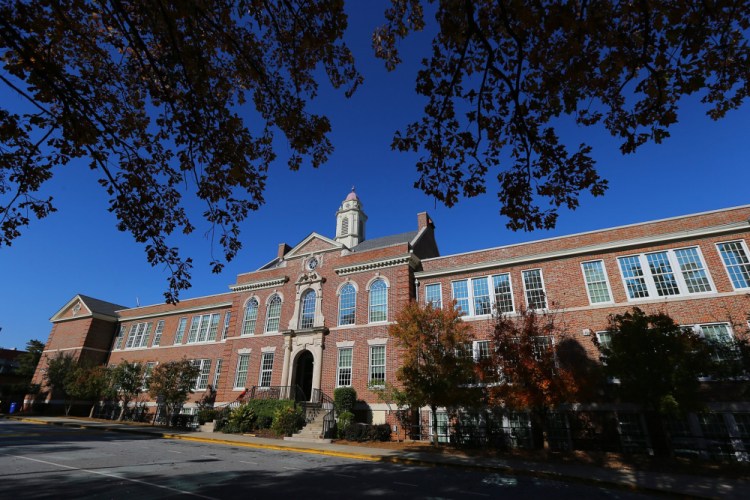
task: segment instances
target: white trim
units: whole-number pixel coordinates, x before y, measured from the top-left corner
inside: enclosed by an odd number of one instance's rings
[[[729,282],[733,289],[737,291],[750,289],[750,286],[746,287],[738,288],[734,286],[734,283],[730,274],[726,263],[723,258],[720,250],[718,245],[730,243],[739,242],[741,246],[745,252],[746,257],[750,258],[750,251],[748,251],[748,246],[744,238],[739,238],[726,241],[716,242],[715,247],[720,260],[723,266]]]
[[[241,348],[243,349],[238,349],[236,352],[240,355],[247,355],[251,354],[252,350],[251,348]]]
[[[378,345],[386,345],[388,341],[388,338],[375,338],[371,339],[367,340],[369,346]],[[352,344],[353,346],[353,341]]]
[[[379,269],[387,268],[407,264],[416,268],[420,260],[412,254],[408,254],[402,256],[385,259],[382,259],[354,265],[336,268],[334,268],[335,273],[340,276]]]
[[[287,276],[285,276],[278,278],[274,278],[258,281],[241,284],[228,285],[232,292],[240,292],[253,291],[261,289],[272,288],[283,285],[291,279]]]
[[[54,349],[46,350],[42,352],[43,355],[48,353],[61,352],[72,351],[76,351],[80,350],[81,351],[85,350],[104,353],[110,353],[110,350],[88,347],[80,346],[82,347],[74,347],[68,348]]]
[[[580,261],[580,268],[582,273],[584,285],[590,305],[594,305],[613,304],[614,302],[614,294],[613,294],[608,274],[606,269],[606,265],[603,259],[593,259],[593,260]],[[602,266],[602,270],[605,280],[605,282],[609,296],[609,300],[594,303],[589,289],[584,268],[584,264],[593,263],[596,262],[600,262]]]
[[[336,347],[339,348],[350,348],[354,346],[355,341],[351,340],[353,341],[340,341],[336,342]]]
[[[549,309],[549,299],[546,291],[546,287],[544,282],[543,269],[541,268],[533,268],[521,270],[521,274],[523,291],[524,299],[526,303],[526,307],[530,310],[539,311],[544,311]],[[526,281],[524,278],[524,273],[529,272],[536,271],[539,270],[539,276],[542,288],[541,289],[544,295],[544,299],[545,307],[541,308],[532,308],[529,303],[529,299],[527,293]]]
[[[433,286],[437,286],[439,291],[440,308],[442,309],[444,304],[442,289],[442,282],[438,281],[438,282],[425,283],[422,287],[423,291],[423,302],[425,305],[428,304],[427,297],[427,287]]]
[[[120,317],[122,312],[127,312],[136,311],[140,309],[146,309],[148,308],[164,306],[164,302],[159,304],[154,304],[142,306],[131,308],[127,308],[119,309],[115,311]],[[207,298],[227,296],[232,296],[231,292],[223,292],[216,294],[212,294],[190,299],[187,299],[183,302],[188,302],[206,299]],[[151,313],[149,314],[143,314],[142,317],[149,317],[164,313]],[[193,310],[193,308],[183,309],[186,310]],[[227,304],[231,305],[233,303],[229,302]]]
[[[743,221],[697,229],[611,242],[529,255],[524,255],[503,259],[497,259],[469,265],[464,265],[414,273],[416,278],[425,278],[483,270],[537,262],[551,259],[598,253],[607,251],[622,250],[633,247],[639,247],[678,240],[735,232],[750,229],[750,223]],[[601,232],[642,225],[634,224],[630,226],[624,226],[545,239],[449,255],[422,260],[423,263],[443,259],[448,259],[460,256],[525,246]],[[746,206],[735,208],[750,208],[750,204]],[[645,224],[663,221],[652,221]],[[676,217],[683,218],[687,216]]]
[[[201,312],[208,310],[224,308],[233,306],[233,302],[226,302],[222,303],[218,303],[202,306],[198,306],[190,308],[147,314],[136,316],[119,317],[119,323],[125,323],[146,319],[151,319],[160,317],[177,315],[178,316]],[[224,311],[217,311],[219,314]]]
[[[276,350],[276,346],[265,346],[267,347],[262,347],[261,350],[262,353],[271,352],[275,352]]]
[[[284,260],[289,260],[296,257],[302,257],[311,255],[315,253],[334,251],[339,250],[345,247],[343,244],[314,232],[313,232],[305,238],[284,255]],[[318,250],[301,253],[297,253],[300,249],[314,239],[318,239],[330,245],[333,248],[323,249],[318,249]]]

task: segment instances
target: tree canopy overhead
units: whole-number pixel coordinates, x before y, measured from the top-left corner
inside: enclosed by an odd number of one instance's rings
[[[0,82],[23,100],[31,111],[18,111],[9,103],[0,103],[0,245],[10,245],[32,218],[44,218],[56,209],[51,198],[42,186],[67,163],[83,157],[98,174],[120,228],[145,246],[149,263],[170,269],[167,301],[174,302],[189,284],[192,261],[175,247],[169,235],[192,232],[201,225],[187,210],[186,200],[200,199],[211,239],[221,250],[210,263],[216,273],[239,252],[241,221],[262,205],[267,171],[276,160],[279,142],[286,140],[289,168],[323,165],[332,152],[330,119],[309,109],[323,78],[350,96],[363,80],[343,39],[347,23],[343,0],[234,0],[169,2],[137,0],[0,0]],[[394,149],[419,153],[415,186],[449,206],[487,191],[487,176],[497,177],[500,209],[512,230],[554,227],[559,207],[576,208],[581,193],[603,194],[607,183],[597,172],[589,145],[566,146],[556,128],[565,116],[582,125],[600,125],[620,139],[626,153],[649,141],[660,142],[677,119],[679,98],[698,92],[714,120],[742,104],[748,94],[750,5],[742,0],[687,2],[391,0],[383,25],[373,33],[373,51],[392,70],[399,62],[399,41],[426,26],[425,11],[435,11],[438,30],[416,81],[416,91],[428,99],[422,115],[394,135]]]

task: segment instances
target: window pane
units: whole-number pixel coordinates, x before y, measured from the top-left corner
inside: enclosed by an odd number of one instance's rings
[[[370,346],[370,373],[369,380],[376,383],[385,381],[385,345]]]
[[[588,293],[592,304],[606,302],[610,302],[611,298],[609,292],[605,275],[603,261],[595,261],[593,262],[586,262],[582,264]]]
[[[352,381],[352,348],[343,348],[339,349],[338,364],[337,386],[350,386]]]
[[[546,298],[540,269],[533,270],[523,271],[524,286],[526,291],[526,296],[528,307],[531,309],[547,309]]]
[[[356,298],[356,290],[352,284],[346,284],[341,290],[339,306],[339,325],[350,325],[355,324]]]
[[[174,343],[178,344],[182,343],[185,330],[186,329],[187,319],[187,318],[182,317],[179,321]]]
[[[304,329],[308,329],[314,326],[316,295],[315,291],[311,290],[308,290],[302,299],[300,317],[300,324],[299,328]]]
[[[686,249],[679,249],[674,252],[680,267],[680,270],[690,293],[707,292],[711,292],[711,286],[707,276],[697,248],[688,248]]]
[[[187,343],[193,343],[197,341],[198,330],[200,323],[200,316],[193,316],[188,337]]]
[[[430,284],[425,286],[425,304],[431,304],[433,308],[442,308],[441,293],[441,286],[438,282],[437,284]]]
[[[386,283],[382,280],[376,280],[371,286],[370,291],[369,322],[387,321],[387,288]]]
[[[213,389],[217,389],[221,373],[222,364],[223,360],[221,358],[217,358],[215,368],[213,383]]]
[[[273,367],[274,353],[270,352],[262,353],[261,367],[261,371],[259,383],[259,387],[270,387]]]
[[[495,300],[497,311],[500,313],[509,313],[513,312],[513,300],[509,274],[503,274],[501,275],[493,276],[493,284],[495,296]]]
[[[239,388],[245,387],[247,379],[249,360],[249,354],[243,354],[239,355],[234,387]]]
[[[468,294],[468,283],[465,279],[461,281],[452,282],[453,299],[456,301],[456,308],[460,310],[462,315],[469,315],[470,313]]]
[[[250,299],[246,305],[243,323],[243,328],[242,335],[245,336],[254,334],[255,327],[258,313],[258,302],[254,299]]]
[[[657,292],[659,296],[667,296],[680,294],[672,269],[667,256],[667,252],[658,252],[660,253],[648,254],[646,255],[650,271],[654,280]]]
[[[624,257],[618,259],[625,283],[628,295],[630,299],[643,298],[649,297],[649,293],[646,284],[639,258],[636,256]]]
[[[222,335],[221,338],[222,340],[226,340],[228,336],[229,328],[230,328],[231,312],[227,311],[225,315],[225,319],[222,331]]]
[[[472,283],[474,306],[474,315],[485,315],[491,313],[491,308],[488,283],[487,278],[484,277],[480,278],[476,278],[472,279]]]
[[[265,332],[273,332],[278,331],[280,321],[281,303],[281,299],[278,295],[274,295],[269,303],[268,307],[268,311]]]
[[[164,324],[164,320],[161,320],[157,322],[157,324],[156,329],[154,335],[153,346],[158,346],[160,345],[161,337],[163,332]]]
[[[476,341],[474,344],[474,351],[473,356],[475,361],[478,361],[490,358],[490,341]]]
[[[740,241],[722,243],[718,245],[720,253],[733,285],[735,289],[750,287],[750,261]]]

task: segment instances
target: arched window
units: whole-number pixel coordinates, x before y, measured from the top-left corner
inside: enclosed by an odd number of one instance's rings
[[[305,329],[312,328],[314,325],[316,298],[316,292],[313,290],[307,290],[303,295],[301,299],[300,308],[299,329]]]
[[[346,217],[342,220],[341,235],[344,236],[348,235],[349,231],[349,219]]]
[[[274,332],[278,331],[280,322],[280,317],[282,301],[280,295],[274,294],[268,303],[265,332]]]
[[[245,336],[254,334],[255,327],[258,314],[258,303],[256,299],[252,298],[247,303],[245,307],[242,335]]]
[[[388,300],[387,291],[387,286],[384,280],[378,279],[371,284],[369,292],[369,323],[386,321],[387,319]]]
[[[348,283],[342,287],[340,292],[339,307],[339,325],[350,325],[355,324],[356,298],[356,288],[350,283]]]

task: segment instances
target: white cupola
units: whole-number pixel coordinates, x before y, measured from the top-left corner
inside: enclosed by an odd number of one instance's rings
[[[353,187],[352,190],[347,196],[343,202],[336,215],[337,217],[336,234],[335,240],[343,244],[350,249],[354,247],[365,240],[365,224],[367,217],[362,209],[362,205]]]

